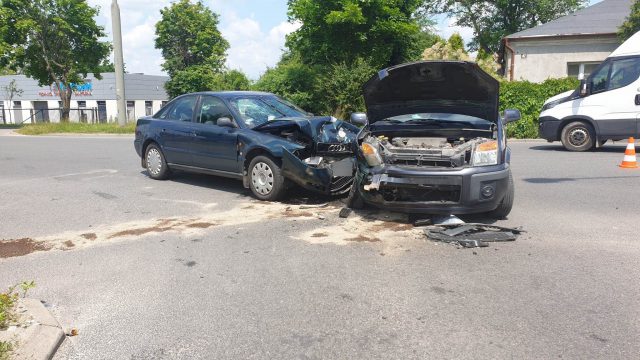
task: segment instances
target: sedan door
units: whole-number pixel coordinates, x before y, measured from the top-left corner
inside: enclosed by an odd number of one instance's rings
[[[192,165],[193,161],[193,124],[192,120],[197,98],[197,95],[187,95],[176,100],[167,111],[161,113],[156,120],[155,126],[157,127],[158,139],[161,146],[167,162],[171,164]]]
[[[220,126],[217,123],[223,123],[227,119],[236,124],[227,106],[220,98],[209,95],[202,95],[199,103],[194,126],[194,166],[214,170],[235,173],[241,173],[238,157],[238,127]],[[228,120],[225,124],[229,125]]]

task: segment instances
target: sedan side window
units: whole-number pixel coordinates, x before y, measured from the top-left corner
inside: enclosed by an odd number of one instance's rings
[[[196,96],[186,96],[176,100],[174,104],[170,107],[166,114],[165,119],[170,120],[190,122],[192,119],[196,100]]]
[[[217,125],[218,119],[223,118],[228,118],[233,120],[231,113],[228,108],[221,99],[211,96],[203,96],[201,100],[200,108],[197,114],[197,122],[204,124],[210,124]]]

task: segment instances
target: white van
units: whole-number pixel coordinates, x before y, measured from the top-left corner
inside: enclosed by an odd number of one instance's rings
[[[578,89],[559,94],[547,100],[543,106],[539,121],[539,130],[540,136],[550,142],[560,140],[566,149],[573,151],[584,151],[601,146],[608,140],[619,140],[640,135],[640,31],[619,46],[602,64],[595,69],[587,79],[583,79]]]

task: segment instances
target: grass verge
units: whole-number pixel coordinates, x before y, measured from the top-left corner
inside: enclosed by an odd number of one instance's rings
[[[27,125],[15,131],[24,135],[38,135],[62,133],[93,134],[132,134],[135,130],[135,122],[133,122],[121,127],[116,123],[101,123],[97,124],[75,123],[44,123],[29,125]]]

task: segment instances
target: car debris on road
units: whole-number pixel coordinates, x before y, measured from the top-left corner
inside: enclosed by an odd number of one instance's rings
[[[440,225],[436,228],[428,229],[424,230],[426,236],[432,241],[456,244],[465,248],[488,247],[488,242],[504,242],[515,241],[518,235],[526,231],[518,228],[511,228],[479,223],[461,223],[463,224]]]

